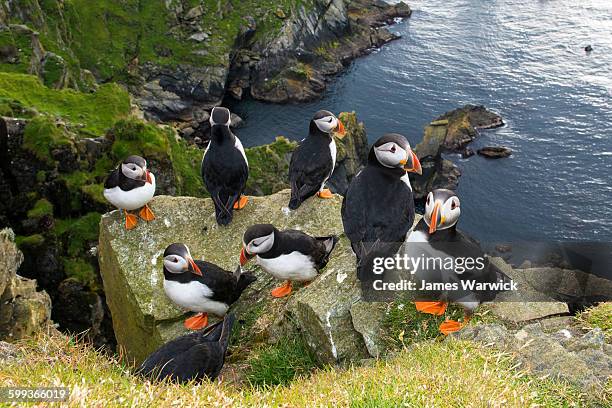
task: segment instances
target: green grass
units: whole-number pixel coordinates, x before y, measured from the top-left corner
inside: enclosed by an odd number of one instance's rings
[[[297,147],[297,143],[289,140],[279,135],[274,143],[267,145],[259,146],[246,149],[246,154],[249,164],[249,179],[247,183],[247,189],[257,190],[264,195],[269,195],[284,188],[288,188],[288,182],[287,178],[289,163],[287,156]]]
[[[98,237],[99,225],[101,214],[95,212],[91,212],[77,219],[56,220],[55,228],[55,232],[57,236],[64,244],[68,257],[77,257],[90,248],[86,245],[90,242],[97,242]]]
[[[72,392],[66,406],[101,406],[108,407],[131,406],[265,406],[312,407],[316,406],[363,407],[394,407],[398,406],[423,407],[467,406],[482,407],[526,407],[530,406],[563,407],[592,405],[609,406],[610,399],[594,401],[594,395],[584,395],[565,383],[536,378],[523,371],[518,371],[512,357],[471,343],[455,341],[418,343],[409,351],[403,351],[391,360],[375,362],[372,366],[343,369],[325,368],[317,371],[307,378],[298,377],[286,385],[270,387],[256,387],[234,384],[227,381],[180,385],[164,381],[152,383],[130,374],[130,369],[115,358],[106,356],[78,340],[54,332],[18,342],[16,351],[20,358],[3,362],[0,368],[0,386],[68,386]]]
[[[249,358],[249,366],[247,370],[247,379],[250,384],[255,387],[267,387],[288,384],[299,376],[306,376],[314,370],[318,365],[314,355],[307,346],[301,336],[297,335],[292,337],[283,337],[274,344],[266,346],[259,350],[254,352],[254,356]]]
[[[184,140],[177,140],[174,134],[169,134],[168,138],[170,146],[170,153],[172,164],[176,179],[179,194],[182,195],[197,197],[204,197],[209,195],[204,188],[203,182],[201,176],[201,164],[203,151],[193,146],[188,146]]]
[[[450,305],[447,309],[446,313],[441,316],[436,316],[417,311],[414,303],[408,301],[406,302],[395,302],[390,304],[386,315],[383,321],[383,326],[385,330],[385,335],[384,339],[388,346],[393,349],[400,349],[412,343],[421,341],[434,339],[443,336],[439,330],[439,326],[447,319],[459,320],[463,318],[463,309],[454,305]]]
[[[33,208],[28,211],[27,216],[29,218],[40,218],[47,215],[53,215],[53,204],[44,198],[39,200],[34,204]]]
[[[84,284],[88,285],[92,289],[97,289],[96,273],[93,267],[90,263],[83,259],[77,258],[63,258],[64,271],[67,277],[73,278]]]
[[[146,158],[163,158],[168,151],[168,131],[161,128],[153,124],[146,123],[136,118],[130,118],[117,121],[109,132],[114,141],[112,148],[112,152],[114,157],[118,162],[130,155],[140,155]]]
[[[34,108],[40,112],[63,118],[74,125],[83,124],[82,131],[90,133],[99,137],[119,119],[127,117],[130,110],[130,103],[127,91],[117,84],[110,83],[101,85],[95,93],[83,93],[71,89],[55,90],[44,86],[37,77],[30,75],[0,72],[0,98],[8,99],[17,101],[25,107]]]
[[[63,146],[71,146],[72,142],[66,130],[63,126],[57,124],[55,120],[47,116],[39,115],[30,120],[27,124],[24,130],[23,147],[32,153],[40,160],[50,165],[54,163],[53,159],[50,152],[54,149]]]
[[[17,245],[20,249],[27,248],[35,248],[40,246],[45,243],[45,238],[40,234],[34,234],[29,236],[16,236],[15,241]]]
[[[590,308],[579,314],[577,317],[578,322],[586,329],[591,330],[589,329],[599,328],[603,331],[608,341],[612,341],[612,302],[603,302],[598,305]]]

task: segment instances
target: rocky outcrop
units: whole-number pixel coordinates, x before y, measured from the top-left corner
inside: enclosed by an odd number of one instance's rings
[[[370,0],[360,0],[348,2],[335,0],[331,1],[315,1],[314,7],[308,8],[302,5],[294,10],[291,17],[284,22],[280,34],[274,41],[263,44],[255,44],[252,48],[259,56],[253,65],[248,54],[240,60],[238,67],[233,69],[240,74],[235,78],[230,78],[230,89],[243,88],[250,84],[251,94],[254,98],[277,103],[288,102],[304,102],[318,97],[326,88],[326,78],[341,71],[347,62],[399,37],[380,26],[393,22],[394,18],[410,16],[411,10],[404,2],[392,5]],[[252,67],[249,82],[245,67],[247,64]]]
[[[438,188],[456,190],[461,172],[457,165],[442,156],[446,152],[460,152],[466,158],[474,154],[472,150],[467,146],[477,135],[478,129],[487,129],[502,126],[503,122],[500,116],[482,106],[467,105],[446,113],[442,115],[425,127],[422,141],[414,147],[422,165],[423,173],[422,177],[415,177],[411,174],[411,179],[416,199],[424,199],[429,191]]]
[[[580,388],[586,393],[603,392],[612,374],[612,345],[607,343],[601,329],[597,328],[585,333],[581,332],[571,318],[553,318],[526,325],[519,329],[512,330],[498,324],[479,325],[468,327],[452,336],[465,340],[473,340],[509,352],[519,361],[521,368],[529,371],[539,377],[566,381]]]
[[[50,321],[51,303],[49,296],[43,291],[37,293],[36,286],[36,281],[23,278],[15,274],[23,259],[23,255],[17,248],[14,242],[14,233],[8,229],[0,230],[0,340],[14,341],[30,335],[41,329]]]

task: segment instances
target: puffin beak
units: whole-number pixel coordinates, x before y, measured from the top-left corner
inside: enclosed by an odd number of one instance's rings
[[[241,249],[240,256],[240,265],[243,266],[247,263],[249,262],[249,260],[254,256],[252,255],[247,253],[247,252],[244,247]]]
[[[203,276],[201,271],[192,258],[188,258],[188,261],[190,266],[190,270],[195,274],[201,276]]]
[[[422,170],[420,162],[416,154],[411,150],[410,150],[408,154],[408,158],[406,159],[405,163],[401,163],[404,165],[404,169],[408,172],[411,172],[419,174],[417,175],[422,175]],[[410,162],[410,168],[408,165]]]
[[[345,136],[346,132],[345,128],[342,122],[338,119],[337,120],[337,126],[335,130],[335,134],[341,139]]]
[[[441,205],[440,202],[436,202],[432,213],[431,218],[429,230],[429,234],[434,234],[437,229],[439,223],[438,219],[440,215],[440,209]]]
[[[149,170],[146,170],[146,182],[150,184],[152,184],[152,180],[151,175]]]

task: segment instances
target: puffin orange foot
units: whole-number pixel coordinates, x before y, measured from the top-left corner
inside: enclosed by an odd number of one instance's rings
[[[329,189],[325,188],[318,192],[317,191],[317,196],[322,199],[329,199],[333,198],[333,195]]]
[[[140,210],[139,215],[143,220],[148,221],[152,221],[156,218],[154,214],[150,208],[146,205]]]
[[[234,203],[233,208],[236,210],[240,210],[244,208],[247,204],[249,200],[247,196],[241,195],[239,199]]]
[[[271,291],[272,296],[276,298],[280,298],[288,296],[292,291],[292,285],[291,281],[287,280],[284,284],[279,287],[276,288]]]
[[[435,302],[429,301],[427,302],[415,302],[416,309],[421,312],[435,315],[439,316],[445,313],[447,306],[447,302],[437,301]]]
[[[208,324],[208,314],[206,313],[199,313],[192,317],[187,319],[184,321],[184,325],[187,329],[194,330],[198,330],[203,328],[207,326]]]
[[[126,230],[130,230],[134,229],[137,225],[138,223],[138,219],[135,215],[125,211],[126,222],[125,225]]]
[[[451,333],[459,331],[465,324],[454,320],[446,320],[446,321],[442,323],[439,327],[439,331],[445,335],[447,335]]]

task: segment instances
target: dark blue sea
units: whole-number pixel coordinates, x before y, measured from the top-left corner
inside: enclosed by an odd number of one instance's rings
[[[331,84],[321,101],[299,105],[270,105],[248,99],[232,108],[246,120],[246,126],[237,131],[245,145],[251,146],[270,142],[279,134],[298,140],[305,136],[309,119],[316,110],[323,108],[336,112],[354,110],[365,124],[371,142],[386,132],[400,132],[414,145],[421,139],[424,126],[438,115],[467,103],[483,104],[502,115],[507,126],[483,132],[472,146],[503,145],[515,150],[511,158],[490,161],[476,155],[466,160],[449,156],[463,170],[458,192],[462,203],[461,228],[482,241],[549,240],[612,241],[612,0],[579,1],[557,0],[450,0],[445,1],[409,1],[414,12],[411,18],[392,27],[402,38],[355,62]],[[588,55],[583,48],[589,43],[594,47]]]

